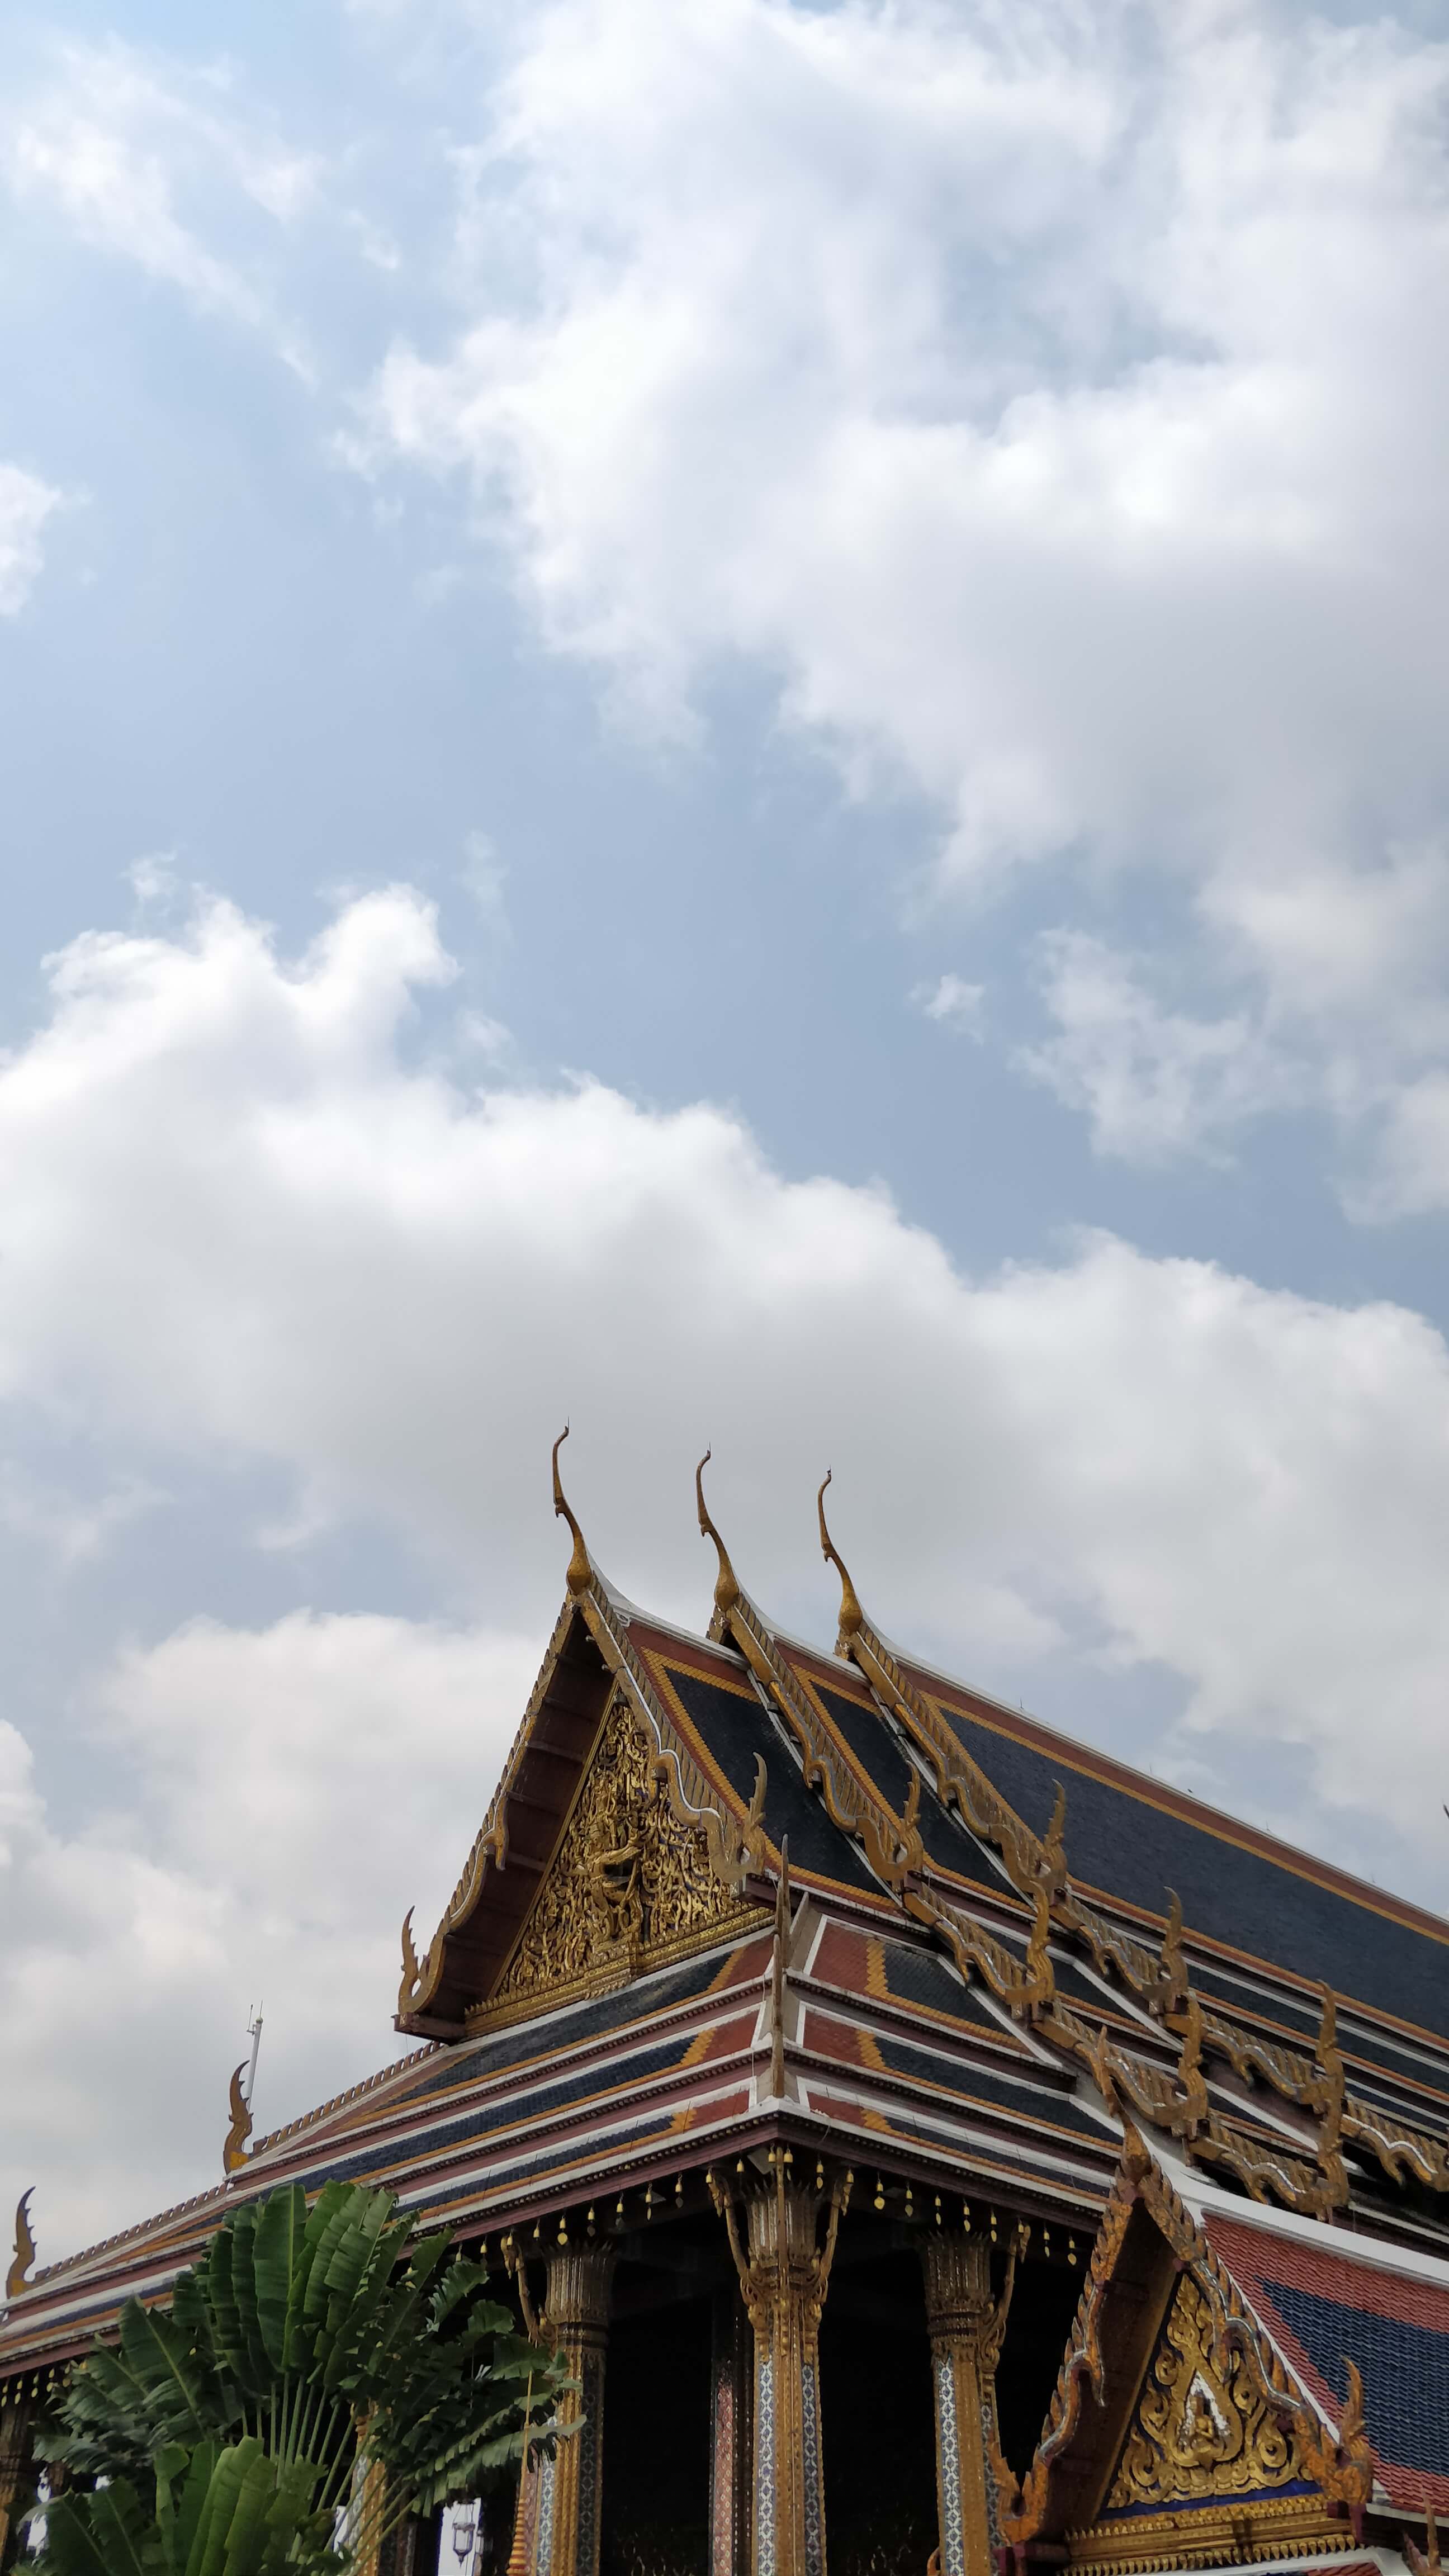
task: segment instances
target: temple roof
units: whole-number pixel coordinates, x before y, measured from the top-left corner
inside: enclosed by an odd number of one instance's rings
[[[893,2191],[955,2192],[1091,2232],[1133,2126],[1212,2191],[1421,2249],[1434,2262],[1449,2253],[1449,2017],[1442,1977],[1449,1926],[1066,1739],[904,1655],[871,1626],[820,1522],[842,1580],[841,1632],[833,1656],[774,1629],[739,1583],[700,1496],[701,1523],[720,1553],[710,1634],[692,1636],[630,1604],[596,1571],[575,1522],[567,1593],[518,1733],[449,1905],[420,1958],[407,1923],[396,2026],[424,2047],[246,2153],[223,2187],[23,2284],[0,2330],[0,2373],[77,2346],[131,2292],[157,2297],[241,2194],[338,2177],[387,2184],[418,2215],[468,2235],[576,2217],[580,2203],[696,2188],[712,2156],[750,2154],[775,2135],[878,2172]],[[1264,2330],[1298,2333],[1304,2385],[1315,2388],[1313,2283]],[[1382,2329],[1413,2324],[1367,2304]]]
[[[1349,2364],[1358,2372],[1379,2487],[1391,2502],[1417,2513],[1428,2500],[1440,2515],[1449,2510],[1449,2265],[1419,2255],[1400,2263],[1360,2246],[1308,2241],[1278,2225],[1254,2226],[1214,2208],[1204,2221],[1208,2241],[1231,2275],[1262,2328],[1329,2421],[1339,2421],[1350,2395]]]
[[[1127,1767],[921,1667],[908,1667],[966,1750],[1033,1831],[1044,1832],[1060,1783],[1067,1789],[1067,1836],[1073,1878],[1087,1891],[1161,1922],[1167,1890],[1176,1890],[1194,1936],[1243,1963],[1268,1963],[1296,1978],[1328,1984],[1389,2020],[1449,2037],[1449,1923]]]

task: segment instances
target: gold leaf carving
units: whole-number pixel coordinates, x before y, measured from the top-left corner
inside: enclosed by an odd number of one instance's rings
[[[634,1973],[651,1953],[674,1948],[742,1914],[739,1896],[711,1867],[704,1826],[683,1822],[675,1814],[664,1785],[651,1771],[647,1750],[623,1692],[617,1690],[606,1713],[599,1742],[569,1820],[491,2004],[501,2004],[581,1981],[618,1982]]]
[[[1280,2428],[1241,2353],[1224,2345],[1217,2335],[1211,2305],[1190,2272],[1182,2276],[1107,2499],[1106,2513],[1261,2494],[1303,2479],[1305,2469],[1293,2431]]]

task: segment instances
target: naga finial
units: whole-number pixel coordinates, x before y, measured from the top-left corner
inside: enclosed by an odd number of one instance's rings
[[[29,2223],[28,2209],[34,2186],[23,2193],[17,2205],[15,2223],[14,2257],[7,2274],[5,2292],[7,2301],[14,2298],[29,2286],[27,2277],[35,2255],[35,2244]]]
[[[410,1906],[403,1920],[401,1935],[402,1972],[399,1989],[398,2010],[400,2014],[408,2012],[415,2001],[422,1971],[412,1934],[414,1908]]]
[[[559,1471],[558,1454],[563,1442],[570,1435],[568,1422],[554,1444],[552,1455],[553,1498],[555,1514],[565,1519],[572,1534],[573,1546],[566,1574],[567,1590],[576,1599],[588,1590],[593,1579],[593,1569],[580,1526],[563,1492]]]
[[[1333,2071],[1337,2063],[1341,2062],[1337,2046],[1336,2023],[1336,1996],[1331,1986],[1323,1981],[1320,1985],[1321,2009],[1320,2027],[1315,2042],[1315,2058],[1319,2068]]]
[[[1159,1966],[1162,1985],[1162,2011],[1173,2014],[1183,2008],[1189,1989],[1189,1979],[1186,1959],[1182,1944],[1183,1920],[1181,1901],[1176,1891],[1168,1888],[1169,1906],[1159,1953]]]
[[[241,2081],[248,2064],[245,2058],[236,2068],[231,2076],[229,2099],[230,2123],[223,2149],[223,2173],[228,2176],[241,2169],[247,2161],[246,2144],[252,2129],[252,2118]]]
[[[1067,1876],[1064,1839],[1066,1810],[1066,1793],[1064,1785],[1059,1781],[1055,1785],[1055,1800],[1042,1845],[1043,1872],[1054,1899],[1065,1887]]]
[[[1179,2039],[1179,2056],[1175,2076],[1178,2099],[1164,2123],[1177,2138],[1193,2139],[1210,2111],[1210,2095],[1202,2064],[1204,2033],[1201,2000],[1188,1984],[1182,2007],[1164,2014],[1165,2027]]]
[[[788,1837],[782,1837],[780,1849],[780,1871],[777,1883],[771,1978],[771,2095],[777,2100],[784,2097],[784,2004],[788,1965],[791,1919]]]
[[[839,1636],[837,1652],[848,1651],[848,1641],[855,1636],[864,1624],[864,1617],[849,1573],[831,1539],[825,1517],[823,1497],[826,1489],[832,1480],[833,1470],[829,1470],[818,1491],[817,1502],[820,1542],[825,1560],[834,1565],[841,1579],[842,1593],[839,1615]]]
[[[712,1540],[717,1550],[719,1565],[714,1597],[716,1608],[725,1618],[740,1598],[740,1589],[726,1549],[708,1511],[703,1494],[702,1477],[704,1465],[710,1461],[713,1452],[708,1447],[696,1469],[696,1492],[700,1534]]]
[[[1336,1995],[1327,1982],[1320,1984],[1321,2020],[1314,2047],[1314,2078],[1309,2096],[1300,2095],[1318,2114],[1322,2124],[1319,2141],[1320,2160],[1336,2152],[1340,2141],[1346,2090],[1346,2071],[1336,2032]]]

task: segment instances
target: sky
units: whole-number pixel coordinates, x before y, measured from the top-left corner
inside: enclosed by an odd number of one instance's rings
[[[567,1483],[598,1563],[628,1596],[702,1629],[713,1576],[692,1517],[696,1458],[743,1583],[780,1624],[829,1645],[836,1594],[814,1538],[814,1487],[832,1467],[833,1530],[876,1624],[1002,1699],[1439,1910],[1449,1897],[1449,1289],[1449,483],[1449,18],[1441,7],[1249,0],[555,0],[255,0],[221,49],[176,0],[58,1],[0,26],[0,2064],[0,2214],[28,2187],[42,2264],[219,2179],[228,2079],[262,2002],[257,2129],[273,2128],[388,2060],[403,1911],[435,1921],[488,1801],[563,1593],[547,1453],[568,1419]]]

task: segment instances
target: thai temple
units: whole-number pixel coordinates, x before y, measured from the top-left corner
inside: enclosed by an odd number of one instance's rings
[[[23,2215],[0,2336],[0,2532],[14,2564],[46,2390],[132,2296],[159,2301],[239,2197],[336,2176],[380,2185],[484,2258],[526,2327],[570,2356],[580,2431],[483,2509],[471,2566],[498,2576],[1006,2576],[1245,2568],[1420,2576],[1439,2566],[1435,2513],[1449,2513],[1449,1925],[1065,1737],[914,1659],[875,1629],[819,1515],[840,1606],[833,1653],[777,1631],[738,1579],[697,1479],[699,1521],[719,1566],[707,1632],[691,1635],[633,1606],[598,1571],[558,1480],[554,1500],[573,1537],[564,1602],[505,1768],[432,1939],[405,1925],[395,2027],[413,2045],[369,2080],[273,2135],[252,2138],[240,2087],[218,2187],[74,2258],[36,2269]],[[439,2522],[395,2536],[374,2576],[425,2576],[463,2564]]]

